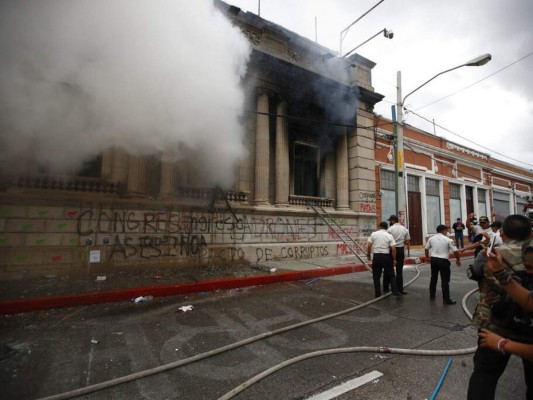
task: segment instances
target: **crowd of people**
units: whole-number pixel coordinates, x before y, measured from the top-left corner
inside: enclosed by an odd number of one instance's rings
[[[494,399],[498,381],[505,369],[512,353],[522,358],[526,388],[526,399],[533,400],[533,239],[532,222],[528,217],[516,214],[508,216],[502,221],[492,221],[484,215],[478,219],[470,213],[465,223],[459,217],[452,226],[454,240],[449,236],[450,228],[443,224],[436,226],[436,234],[431,236],[427,242],[424,250],[431,269],[429,289],[429,300],[435,300],[439,275],[441,282],[442,300],[444,305],[452,305],[457,303],[451,298],[449,285],[451,273],[450,255],[455,256],[457,268],[461,266],[461,255],[468,250],[474,250],[474,263],[469,266],[469,277],[479,282],[479,299],[472,322],[478,329],[478,346],[473,359],[474,369],[469,381],[467,400]],[[368,239],[368,259],[372,261],[373,280],[375,296],[379,297],[390,291],[396,296],[407,294],[403,285],[403,270],[405,251],[410,245],[409,230],[399,223],[397,215],[391,215],[388,221],[381,222],[378,229]],[[471,243],[465,245],[465,232]],[[383,274],[383,292],[380,283]]]

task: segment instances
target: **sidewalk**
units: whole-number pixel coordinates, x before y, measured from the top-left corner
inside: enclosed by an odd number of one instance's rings
[[[354,256],[340,256],[315,259],[272,261],[255,265],[215,266],[158,270],[126,271],[114,272],[106,275],[98,274],[89,274],[81,276],[49,276],[41,279],[0,282],[0,314],[9,314],[55,308],[76,306],[117,301],[126,301],[147,296],[161,297],[191,293],[198,293],[298,280],[314,279],[321,277],[367,271],[366,266]],[[414,264],[423,262],[424,249],[420,248],[411,250],[404,264]]]

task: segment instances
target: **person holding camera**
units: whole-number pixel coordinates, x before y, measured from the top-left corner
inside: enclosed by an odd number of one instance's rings
[[[498,256],[490,254],[484,272],[484,277],[481,283],[480,296],[474,315],[473,324],[479,328],[479,334],[478,347],[474,356],[474,369],[470,378],[467,400],[494,399],[497,384],[508,363],[510,350],[517,351],[516,345],[509,345],[509,341],[528,345],[533,343],[533,327],[531,323],[531,314],[524,312],[522,308],[529,309],[527,297],[520,303],[513,302],[507,295],[507,291],[511,290],[515,295],[516,285],[510,281],[520,277],[522,287],[527,291],[533,290],[533,269],[524,267],[522,248],[529,243],[531,232],[531,222],[527,217],[516,214],[505,218],[502,225],[502,234],[503,244],[492,249]],[[527,389],[526,398],[533,400],[533,362],[522,355]],[[495,334],[499,337],[494,348]],[[518,352],[524,350],[523,346],[518,346]]]
[[[474,213],[468,214],[467,223],[468,229],[470,233],[470,239],[471,245],[463,248],[462,251],[470,249],[475,249],[475,256],[478,255],[482,248],[481,244],[484,240],[488,241],[488,239],[492,234],[491,228],[491,224],[489,220],[486,216],[482,216],[477,220]]]

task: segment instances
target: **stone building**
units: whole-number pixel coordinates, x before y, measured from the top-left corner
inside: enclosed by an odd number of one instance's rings
[[[3,177],[0,198],[0,279],[17,279],[44,275],[93,271],[97,272],[138,268],[163,268],[230,263],[252,263],[285,258],[302,259],[348,253],[346,246],[311,206],[321,206],[353,237],[365,237],[375,228],[377,207],[376,197],[374,105],[384,97],[374,92],[371,79],[373,62],[355,54],[348,58],[341,58],[334,52],[257,16],[221,2],[215,5],[240,29],[253,49],[243,85],[246,93],[245,113],[241,123],[245,126],[248,156],[240,163],[233,186],[223,189],[205,186],[195,172],[199,160],[193,157],[176,162],[165,161],[164,155],[139,156],[110,148],[76,176],[59,176],[28,173],[14,177]]]

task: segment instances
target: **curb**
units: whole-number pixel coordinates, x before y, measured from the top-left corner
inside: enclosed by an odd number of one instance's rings
[[[205,292],[255,286],[299,280],[361,272],[368,270],[364,264],[349,264],[310,270],[293,271],[239,278],[235,278],[171,285],[158,285],[106,291],[23,299],[0,302],[0,314],[9,314],[22,313],[42,310],[114,302],[125,301],[142,296],[162,297],[193,293]],[[417,264],[427,262],[426,257],[409,257],[404,260],[404,265]],[[463,252],[462,257],[471,256],[474,252]]]
[[[235,278],[182,284],[149,286],[107,291],[23,299],[0,302],[0,314],[9,314],[22,313],[49,309],[87,305],[112,302],[125,301],[141,296],[164,297],[192,293],[204,292],[270,284],[298,280],[353,273],[367,270],[365,266],[355,264],[308,270],[284,272],[276,274],[262,275],[240,278]]]

